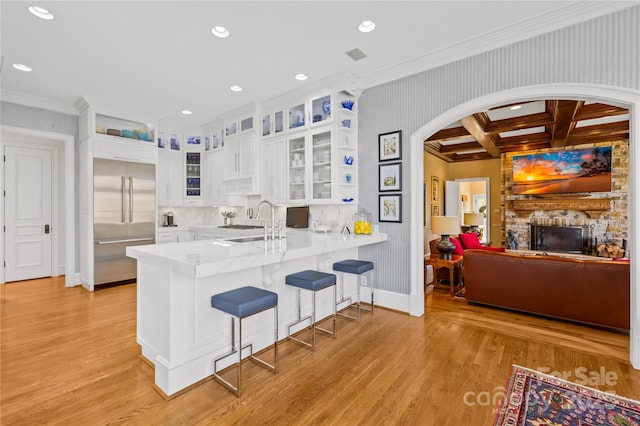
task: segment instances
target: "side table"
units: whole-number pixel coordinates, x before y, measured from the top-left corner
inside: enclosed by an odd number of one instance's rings
[[[437,255],[432,255],[430,256],[424,256],[424,262],[425,268],[428,264],[432,266],[434,270],[434,283],[437,279],[437,270],[441,268],[445,268],[449,270],[449,274],[450,292],[451,296],[454,296],[454,289],[455,285],[454,283],[455,269],[461,269],[463,260],[463,256],[457,255],[452,255],[452,259],[442,259]],[[425,273],[425,288],[430,283],[426,284],[426,270]],[[457,276],[462,277],[461,270]]]

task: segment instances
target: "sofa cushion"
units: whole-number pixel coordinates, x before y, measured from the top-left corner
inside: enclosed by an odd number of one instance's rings
[[[459,234],[459,238],[463,248],[466,249],[482,249],[483,247],[480,242],[476,233],[466,233],[464,234]]]
[[[456,247],[453,253],[453,254],[458,255],[462,255],[464,254],[464,250],[461,243],[458,239],[454,237],[450,237],[450,240]]]
[[[459,234],[460,241],[464,250],[469,249],[477,249],[490,251],[501,252],[505,252],[505,248],[501,247],[491,247],[482,245],[479,240],[477,234],[473,233],[467,233],[463,234]]]

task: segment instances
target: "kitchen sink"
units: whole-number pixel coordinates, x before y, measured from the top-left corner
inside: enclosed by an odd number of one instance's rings
[[[227,225],[219,226],[219,228],[226,229],[238,229],[242,230],[247,229],[263,229],[264,227],[265,226],[248,225],[235,224],[231,225]]]
[[[249,237],[242,237],[227,239],[227,241],[234,242],[249,242],[260,241],[264,241],[264,236],[251,236]]]

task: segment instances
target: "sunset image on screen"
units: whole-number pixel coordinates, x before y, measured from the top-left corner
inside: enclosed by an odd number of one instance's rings
[[[567,151],[553,152],[520,156],[513,156],[513,193],[518,194],[557,193],[592,192],[611,192],[611,146]]]

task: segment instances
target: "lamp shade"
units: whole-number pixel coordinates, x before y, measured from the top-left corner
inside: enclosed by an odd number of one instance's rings
[[[483,214],[479,213],[464,213],[464,223],[465,225],[474,226],[479,226],[483,224],[484,222],[484,218]]]
[[[431,229],[434,234],[447,235],[452,235],[460,233],[460,224],[458,216],[432,216]]]

